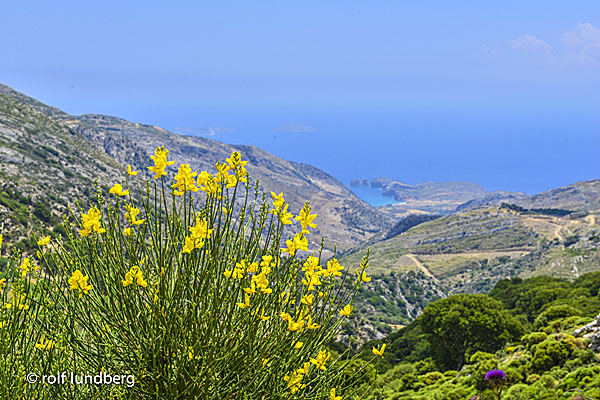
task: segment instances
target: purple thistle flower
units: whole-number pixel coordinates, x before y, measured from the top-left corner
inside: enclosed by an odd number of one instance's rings
[[[506,377],[504,370],[494,369],[489,371],[488,371],[485,376],[486,381],[493,382],[497,382],[504,381]]]

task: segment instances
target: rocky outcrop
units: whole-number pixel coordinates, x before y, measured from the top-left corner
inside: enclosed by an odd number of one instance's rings
[[[594,321],[574,331],[574,336],[581,336],[590,340],[589,348],[593,351],[599,354],[600,350],[600,313]]]

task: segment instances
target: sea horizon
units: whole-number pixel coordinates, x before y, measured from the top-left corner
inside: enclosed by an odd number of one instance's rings
[[[409,184],[457,181],[475,183],[489,191],[504,190],[532,195],[580,181],[600,178],[600,163],[594,149],[600,148],[600,136],[593,134],[598,118],[593,111],[512,110],[479,112],[475,117],[472,109],[457,110],[433,108],[408,111],[337,110],[334,114],[316,110],[258,110],[254,109],[216,110],[206,111],[181,108],[171,113],[168,109],[153,110],[151,118],[144,118],[145,113],[133,117],[134,122],[152,123],[174,132],[209,138],[233,145],[254,145],[284,159],[312,165],[325,171],[349,187],[352,180],[385,177]]]

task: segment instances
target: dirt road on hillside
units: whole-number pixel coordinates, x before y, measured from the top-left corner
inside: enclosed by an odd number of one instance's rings
[[[437,281],[438,281],[437,277],[422,263],[413,255],[411,254],[407,254],[406,256],[411,259],[418,268],[426,275],[432,278]]]

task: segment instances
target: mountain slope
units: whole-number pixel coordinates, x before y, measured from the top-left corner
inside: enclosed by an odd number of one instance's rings
[[[365,293],[357,298],[357,309],[361,310],[362,318],[352,330],[364,338],[382,337],[394,327],[416,317],[415,313],[406,313],[411,307],[419,314],[420,307],[436,297],[460,293],[486,293],[500,280],[511,277],[530,277],[544,275],[574,280],[585,273],[600,270],[600,228],[598,213],[572,212],[556,209],[526,209],[516,206],[490,206],[461,211],[454,214],[421,223],[395,236],[394,229],[375,235],[360,246],[343,254],[340,261],[344,265],[356,265],[369,247],[371,256],[369,271],[377,282],[364,288]],[[422,290],[411,293],[404,287],[398,285],[398,280],[406,281],[412,272],[419,273],[418,284],[422,286]],[[540,199],[541,204],[555,204]],[[580,206],[571,202],[575,209]]]
[[[292,212],[298,212],[307,199],[318,214],[318,228],[310,238],[313,250],[323,234],[326,238],[325,247],[332,250],[335,244],[340,250],[352,247],[392,224],[390,219],[358,198],[345,186],[327,173],[308,165],[282,160],[254,146],[232,146],[209,139],[177,135],[155,126],[134,123],[115,117],[96,115],[71,116],[55,108],[50,107],[0,84],[0,186],[11,193],[19,193],[24,198],[8,205],[0,203],[0,215],[5,222],[6,241],[16,242],[25,239],[33,226],[39,223],[49,229],[75,197],[87,197],[93,193],[93,182],[96,177],[102,184],[111,185],[123,178],[123,172],[127,164],[141,171],[141,177],[152,178],[146,167],[151,164],[149,157],[158,145],[166,145],[177,164],[188,163],[193,169],[214,171],[215,160],[224,160],[235,150],[240,151],[244,159],[249,160],[247,168],[253,180],[258,179],[266,191],[282,192],[290,203]],[[36,203],[51,209],[52,220],[26,222],[32,214]],[[174,175],[176,168],[172,168],[169,177]]]
[[[482,198],[475,199],[465,202],[457,207],[457,211],[488,205],[498,206],[504,203],[517,205],[524,208],[533,209],[562,209],[574,211],[591,212],[595,212],[600,211],[600,179],[596,180],[582,181],[567,186],[549,190],[532,196],[529,196],[523,193],[515,193],[503,191],[499,191],[491,193]]]
[[[359,247],[346,253],[342,260],[353,266],[366,249],[370,247],[373,270],[379,273],[400,272],[423,269],[419,264],[423,264],[434,276],[443,281],[451,291],[466,290],[479,291],[494,284],[491,274],[497,278],[515,275],[536,274],[543,270],[551,275],[565,277],[576,277],[585,270],[600,269],[600,265],[596,264],[598,256],[600,226],[595,213],[575,213],[557,216],[557,209],[543,209],[515,211],[512,207],[487,207],[463,211],[417,225],[396,236],[378,234]],[[564,258],[577,260],[577,268],[570,267]],[[502,269],[511,265],[511,271]]]

